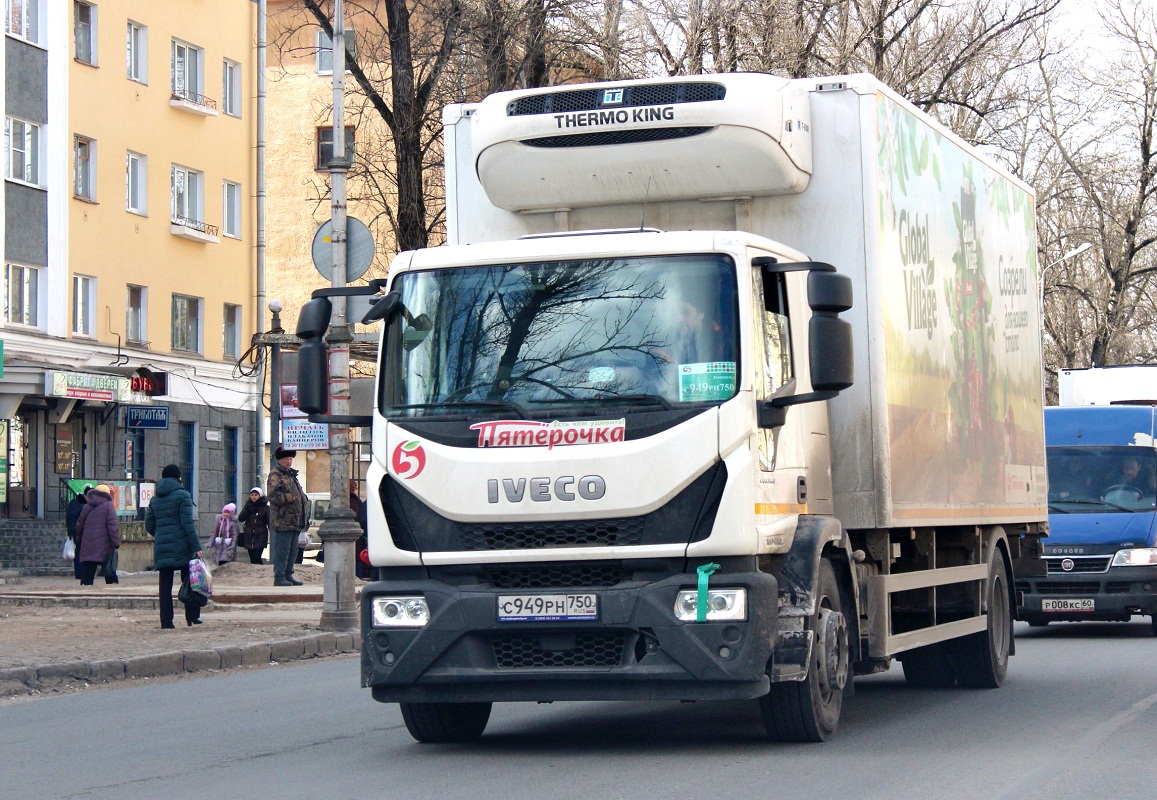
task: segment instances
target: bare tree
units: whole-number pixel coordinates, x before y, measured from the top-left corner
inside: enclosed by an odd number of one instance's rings
[[[1043,111],[1043,131],[1051,147],[1052,184],[1041,209],[1047,233],[1066,233],[1070,242],[1092,242],[1095,258],[1057,268],[1057,278],[1046,275],[1046,329],[1052,342],[1045,355],[1058,367],[1148,362],[1154,356],[1154,276],[1157,271],[1157,91],[1157,25],[1151,5],[1133,0],[1112,0],[1103,16],[1111,45],[1102,51],[1102,59],[1060,62],[1042,70],[1046,101]]]

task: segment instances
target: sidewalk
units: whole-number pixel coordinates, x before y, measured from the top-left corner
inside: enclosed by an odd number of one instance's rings
[[[120,584],[106,585],[99,576],[95,586],[83,587],[69,577],[27,577],[14,584],[0,585],[0,697],[70,691],[116,680],[154,677],[255,666],[356,652],[359,646],[359,632],[322,632],[319,627],[322,604],[322,566],[310,564],[299,565],[294,575],[305,584],[299,587],[273,587],[272,567],[231,563],[214,571],[214,599],[202,612],[203,625],[185,627],[181,604],[175,601],[175,630],[162,630],[159,625],[156,572],[120,574]]]

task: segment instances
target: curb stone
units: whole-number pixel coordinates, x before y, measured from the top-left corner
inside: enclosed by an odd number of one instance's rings
[[[245,666],[265,666],[273,662],[291,661],[353,653],[359,650],[359,637],[353,633],[320,632],[316,634],[271,642],[204,650],[175,651],[120,660],[75,661],[37,666],[0,669],[0,697],[28,694],[72,680],[108,682],[125,679],[155,677],[238,668]]]

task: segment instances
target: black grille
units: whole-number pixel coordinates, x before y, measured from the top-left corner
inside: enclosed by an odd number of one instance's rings
[[[627,108],[654,105],[665,105],[723,100],[726,95],[726,88],[721,84],[700,81],[692,82],[629,86],[623,88],[622,102],[603,104],[604,89],[570,90],[524,96],[507,105],[507,116],[521,116],[582,111],[604,108]]]
[[[463,524],[459,533],[462,549],[472,551],[519,550],[559,547],[634,545],[640,544],[646,517],[597,520],[584,520],[568,522]]]
[[[490,636],[497,668],[603,668],[619,666],[622,662],[625,645],[625,635],[617,632],[578,632],[570,633],[532,633],[498,634]]]
[[[1104,573],[1108,569],[1113,556],[1107,555],[1105,556],[1072,558],[1073,568],[1067,571],[1062,568],[1062,563],[1066,558],[1045,557],[1048,574]]]
[[[494,588],[503,589],[584,588],[610,588],[621,582],[625,576],[623,568],[619,565],[571,565],[538,564],[526,566],[499,566],[487,568],[485,573],[489,582]]]
[[[617,130],[592,133],[545,137],[525,140],[521,143],[529,146],[543,148],[554,148],[610,145],[649,142],[686,138],[704,133],[712,129],[708,126]]]
[[[1051,595],[1092,595],[1100,592],[1101,586],[1098,582],[1046,582],[1035,582],[1035,591],[1040,594]]]

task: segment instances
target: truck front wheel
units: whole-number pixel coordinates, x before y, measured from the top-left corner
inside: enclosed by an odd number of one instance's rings
[[[493,703],[400,703],[401,712],[407,729],[416,741],[429,743],[459,743],[477,740],[482,734],[488,722]]]
[[[841,606],[839,586],[830,562],[824,559],[820,564],[817,588],[817,609],[810,621],[810,628],[815,634],[807,677],[802,681],[773,683],[769,694],[759,699],[761,715],[768,735],[772,740],[790,742],[820,742],[829,740],[836,732],[842,707],[842,697],[849,673],[849,650],[847,625]]]
[[[953,659],[958,684],[962,687],[973,688],[997,688],[1003,685],[1006,676],[1013,632],[1007,570],[1001,553],[997,552],[993,559],[987,584],[987,630],[966,636],[952,642],[954,648]]]

